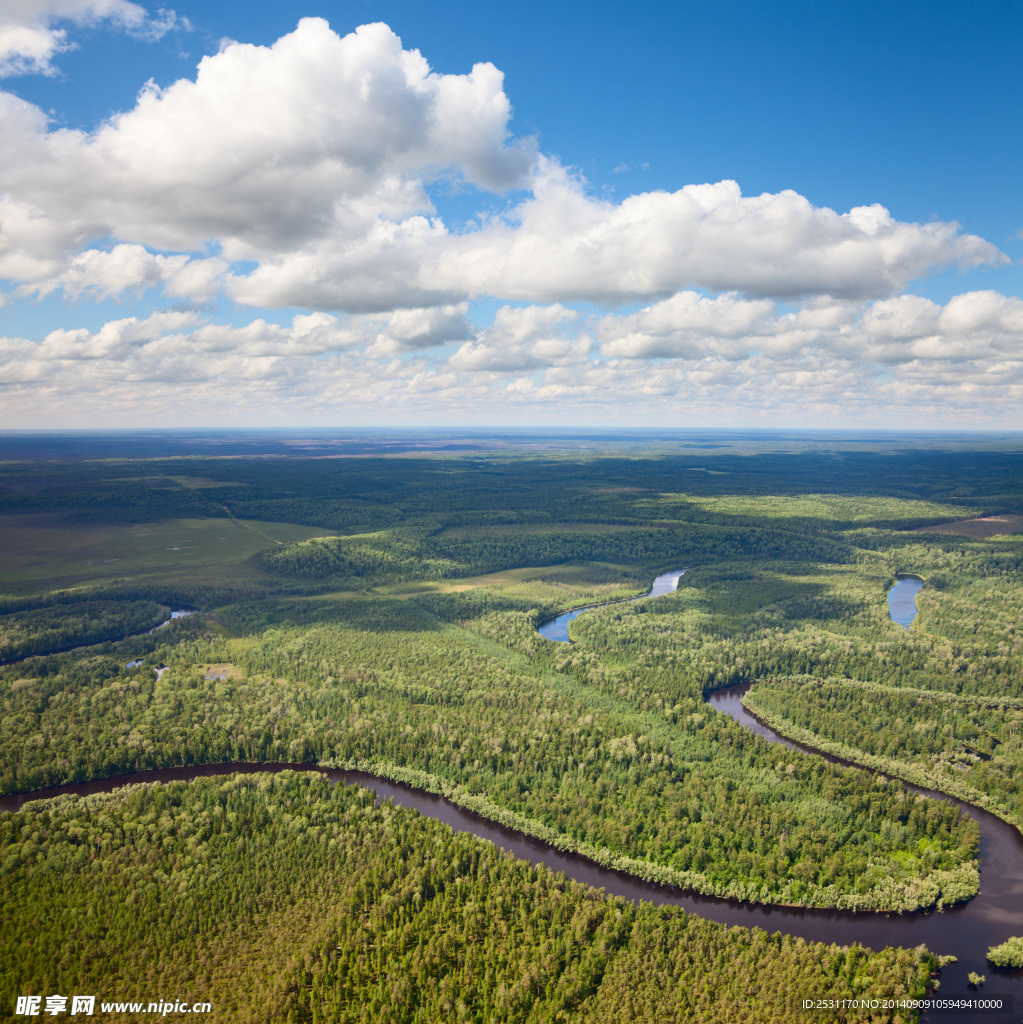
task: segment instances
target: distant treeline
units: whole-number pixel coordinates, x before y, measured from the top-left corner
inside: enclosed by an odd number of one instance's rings
[[[639,521],[661,518],[657,499],[664,495],[710,497],[832,494],[977,507],[989,512],[1018,511],[1023,485],[1023,461],[1014,452],[894,450],[881,443],[872,451],[734,454],[671,450],[635,457],[600,454],[539,452],[422,458],[402,456],[349,459],[209,457],[6,462],[0,466],[0,514],[45,513],[71,523],[123,523],[172,518],[226,517],[225,504],[238,518],[297,523],[355,534],[407,526],[428,529],[499,522]],[[892,528],[924,525],[955,517],[935,508],[896,518],[879,508],[857,522],[862,527]],[[677,506],[668,516],[696,522],[714,520],[693,503],[681,517]],[[807,530],[819,525],[796,512],[793,524]],[[834,526],[846,529],[854,523],[837,514],[830,517]]]
[[[415,535],[411,530],[366,536],[321,538],[260,552],[256,559],[268,574],[341,584],[357,580],[373,583],[441,579],[482,574],[522,566],[547,566],[576,561],[593,561],[632,565],[683,566],[744,558],[754,560],[843,561],[854,556],[854,550],[829,538],[761,528],[732,528],[694,524],[649,529],[596,524],[597,529],[531,526],[512,533],[485,528],[461,530],[458,535]]]

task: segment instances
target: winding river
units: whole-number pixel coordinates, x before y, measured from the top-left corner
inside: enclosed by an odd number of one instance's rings
[[[16,811],[27,801],[71,793],[83,795],[109,791],[133,783],[182,780],[228,774],[286,770],[321,771],[332,780],[374,788],[380,798],[416,810],[453,828],[492,842],[519,857],[630,900],[675,906],[720,923],[789,933],[813,941],[844,944],[858,943],[878,949],[891,945],[910,947],[924,943],[936,953],[956,955],[959,961],[943,970],[940,997],[979,995],[968,987],[967,973],[973,971],[988,976],[979,996],[1014,996],[1016,1013],[956,1013],[956,1021],[1019,1021],[1023,1010],[1023,972],[993,968],[985,959],[987,947],[1023,931],[1023,835],[989,813],[945,795],[909,785],[909,789],[952,803],[970,814],[981,824],[982,892],[970,902],[946,910],[905,914],[804,909],[741,903],[647,883],[623,873],[604,869],[580,856],[554,850],[541,841],[494,823],[439,797],[365,773],[324,769],[308,764],[274,763],[231,763],[159,769],[14,796],[0,797],[0,811]],[[768,741],[819,756],[828,756],[786,739],[758,721],[741,703],[751,684],[739,684],[708,693],[708,704]],[[596,605],[568,612],[539,628],[545,636],[568,643],[567,623]],[[645,597],[666,595],[676,589],[683,570],[659,576]],[[920,1020],[931,1022],[943,1021],[946,1015],[925,1014]],[[564,636],[551,637],[556,622]]]
[[[674,571],[657,576],[653,582],[651,589],[640,597],[585,606],[570,610],[540,625],[538,632],[546,639],[559,642],[570,642],[568,627],[571,622],[582,614],[593,609],[621,603],[627,603],[645,598],[664,596],[677,590],[679,582],[685,570]]]

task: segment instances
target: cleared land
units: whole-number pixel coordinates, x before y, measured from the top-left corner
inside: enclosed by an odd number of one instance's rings
[[[920,528],[915,532],[962,536],[980,539],[1023,532],[1023,515],[1010,515],[1005,515],[975,518],[952,523],[942,524]]]
[[[170,585],[226,584],[252,582],[266,577],[249,559],[273,541],[285,544],[329,534],[329,530],[281,523],[224,519],[175,519],[120,526],[108,525],[69,525],[55,514],[0,515],[0,585],[6,594],[93,587],[99,585],[163,582]]]

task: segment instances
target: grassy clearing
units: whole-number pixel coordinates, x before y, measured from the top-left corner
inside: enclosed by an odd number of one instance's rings
[[[44,514],[0,516],[0,577],[5,595],[76,588],[85,589],[108,584],[165,583],[175,585],[245,583],[266,578],[258,568],[247,561],[252,555],[274,543],[291,543],[327,533],[322,529],[278,523],[232,521],[228,519],[180,519],[122,526],[68,526],[54,515]]]
[[[466,540],[502,537],[516,537],[562,533],[569,531],[574,534],[598,534],[609,535],[659,528],[656,524],[643,523],[633,524],[574,522],[545,522],[539,523],[516,523],[494,524],[447,528],[437,535],[449,540]]]
[[[639,573],[627,566],[610,563],[589,562],[581,564],[564,564],[551,566],[523,567],[453,580],[429,581],[385,585],[374,588],[377,592],[390,596],[410,596],[428,593],[458,593],[481,588],[498,588],[512,597],[551,598],[558,604],[564,599],[574,601],[569,607],[592,600],[608,600],[606,593],[640,592],[650,580],[649,573]]]
[[[643,504],[653,508],[662,503],[668,505],[682,502],[718,516],[748,517],[764,520],[816,520],[829,526],[845,523],[865,524],[875,522],[906,521],[976,515],[982,510],[972,507],[887,497],[852,496],[839,494],[773,495],[740,495],[702,496],[690,494],[664,494]]]

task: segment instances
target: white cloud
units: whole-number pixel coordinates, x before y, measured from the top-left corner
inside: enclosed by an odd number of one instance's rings
[[[889,295],[934,268],[957,264],[963,268],[1006,260],[993,246],[976,236],[962,235],[954,223],[913,224],[895,221],[882,207],[856,208],[845,214],[814,206],[793,191],[744,198],[735,182],[686,187],[674,193],[638,193],[617,204],[592,198],[582,182],[548,159],[539,158],[532,182],[532,196],[476,230],[453,235],[437,219],[376,220],[361,238],[320,241],[292,252],[267,255],[255,272],[230,284],[234,299],[252,305],[304,305],[320,308],[357,308],[368,296],[382,303],[450,301],[463,296],[549,302],[586,300],[609,306],[671,294],[689,286],[773,297],[828,295],[863,299]]]
[[[140,5],[124,0],[4,0],[0,10],[0,77],[34,73],[52,75],[57,72],[52,62],[55,55],[73,47],[67,40],[66,29],[54,26],[65,21],[80,26],[105,23],[139,37],[152,40],[158,39],[174,28],[189,29],[187,19],[179,18],[173,10],[160,9],[154,18]]]
[[[945,307],[919,296],[903,295],[867,304],[819,299],[793,312],[780,313],[774,303],[763,300],[744,300],[731,293],[712,299],[688,291],[627,316],[608,315],[596,325],[604,357],[633,359],[678,358],[691,360],[714,357],[739,361],[760,352],[770,356],[786,356],[814,350],[827,351],[867,363],[884,364],[909,363],[917,359],[957,361],[1009,357],[1023,359],[1023,300],[988,290],[955,295]]]
[[[978,237],[959,235],[957,225],[937,222],[922,225],[897,222],[881,206],[855,208],[846,214],[815,206],[793,191],[744,198],[736,182],[687,186],[675,192],[638,193],[616,204],[595,199],[561,167],[542,160],[533,185],[533,196],[515,209],[516,220],[492,224],[477,234],[449,240],[443,260],[426,269],[426,281],[450,288],[457,280],[470,280],[476,293],[539,301],[589,300],[612,306],[643,297],[667,296],[688,286],[774,297],[794,297],[819,294],[865,299],[891,294],[932,267],[958,263],[964,267],[1001,259],[995,248]]]
[[[203,302],[225,295],[241,305],[302,310],[281,325],[267,312],[242,326],[211,322],[198,312],[174,310],[111,321],[98,331],[57,329],[40,340],[0,339],[1,426],[163,423],[514,422],[738,422],[860,422],[916,408],[914,424],[997,422],[1018,426],[1023,384],[1023,300],[988,291],[965,292],[943,305],[904,292],[909,283],[935,268],[1005,262],[996,248],[950,223],[900,223],[878,204],[841,212],[816,206],[792,191],[746,197],[732,180],[636,194],[617,202],[595,196],[581,178],[508,133],[511,108],[499,70],[485,63],[462,75],[437,73],[384,25],[369,25],[341,38],[321,19],[308,19],[269,48],[232,42],[201,62],[196,79],[143,88],[133,109],[90,131],[52,130],[42,110],[0,91],[0,275],[17,298],[59,294],[78,301],[118,299],[146,292]],[[44,73],[67,41],[61,24],[103,21],[137,34],[165,32],[171,18],[120,0],[25,2],[0,13],[0,53]],[[451,230],[430,202],[433,184],[452,183],[505,197],[505,208]],[[499,307],[492,324],[479,331],[468,316],[474,296],[522,304]],[[607,312],[585,316],[567,303],[589,301]]]
[[[551,306],[532,306],[524,308],[502,307],[497,311],[493,324],[476,339],[461,346],[449,359],[449,365],[456,370],[520,371],[544,366],[567,365],[581,362],[593,348],[591,339],[586,335],[576,338],[565,338],[558,330],[561,325],[573,322],[579,317],[577,312],[556,304]]]
[[[1,384],[18,379],[18,363],[33,364],[32,379],[46,376],[88,388],[88,374],[97,374],[104,379],[167,379],[167,359],[179,367],[188,366],[187,379],[211,378],[230,372],[233,365],[251,376],[262,366],[271,374],[287,368],[286,376],[316,375],[319,356],[359,349],[372,356],[393,355],[464,338],[473,330],[466,316],[466,305],[429,309],[398,310],[387,315],[340,317],[321,312],[294,315],[289,325],[280,325],[258,318],[243,326],[205,322],[197,311],[162,310],[142,320],[132,316],[109,322],[96,332],[80,329],[51,331],[37,344],[24,339],[0,339]]]
[[[97,226],[80,223],[75,225],[53,218],[39,208],[0,194],[0,277],[15,282],[41,282],[61,274],[67,267],[71,252],[86,243],[90,235],[101,229]],[[5,94],[0,93],[0,125],[5,117]]]
[[[627,316],[608,316],[601,322],[598,332],[603,339],[602,352],[605,356],[633,358],[700,358],[711,353],[735,357],[747,354],[763,334],[771,333],[777,319],[776,304],[767,300],[741,300],[733,292],[712,299],[691,291],[682,291],[666,300]]]
[[[461,303],[456,305],[423,309],[403,309],[392,313],[380,327],[375,340],[365,352],[371,357],[399,355],[403,353],[426,349],[452,342],[462,341],[473,336],[475,328],[467,318],[468,303]],[[364,317],[358,321],[368,326],[378,323],[378,318]]]
[[[793,191],[744,197],[734,181],[635,194],[617,203],[594,197],[580,178],[507,133],[511,109],[500,70],[483,62],[466,74],[439,74],[383,24],[367,25],[341,38],[322,19],[310,18],[269,47],[232,43],[201,61],[196,79],[143,88],[135,107],[89,133],[50,129],[41,110],[6,93],[0,101],[0,273],[15,283],[46,290],[61,284],[80,293],[108,294],[114,260],[81,259],[82,249],[131,244],[150,252],[144,281],[169,281],[153,259],[187,254],[224,259],[235,265],[230,273],[192,268],[198,296],[215,284],[242,305],[362,312],[453,304],[478,296],[538,303],[590,300],[609,307],[670,296],[687,287],[776,299],[823,295],[860,300],[888,297],[933,268],[1004,262],[997,248],[949,223],[914,224],[897,221],[880,205],[858,207],[843,213],[815,206]],[[449,230],[432,206],[428,187],[448,178],[494,193],[526,188],[526,198],[512,195],[508,209],[460,233]],[[126,272],[125,289],[141,287]]]
[[[874,304],[843,338],[846,350],[862,358],[881,363],[907,363],[917,359],[961,361],[1004,357],[1023,358],[1023,299],[1005,296],[993,291],[979,291],[954,296],[945,307],[915,296],[902,296]]]
[[[210,298],[218,291],[221,279],[230,265],[220,258],[193,259],[184,254],[166,256],[152,253],[139,244],[121,243],[108,250],[88,249],[73,257],[61,274],[48,280],[40,281],[24,293],[44,296],[61,287],[68,297],[75,299],[85,296],[99,300],[118,297],[129,291],[139,292],[160,285],[167,296],[201,300]]]
[[[251,258],[267,251],[286,251],[326,236],[339,240],[363,236],[378,217],[397,220],[431,208],[422,182],[456,167],[472,184],[501,189],[523,182],[531,161],[529,146],[504,146],[510,107],[501,87],[501,73],[483,63],[464,76],[434,74],[417,51],[404,51],[398,38],[384,25],[368,25],[341,39],[321,19],[304,19],[295,31],[268,48],[235,43],[200,62],[196,81],[180,80],[163,91],[150,84],[140,93],[135,109],[115,117],[92,134],[65,130],[47,133],[37,110],[8,96],[0,179],[7,192],[63,220],[76,221],[84,210],[115,237],[159,248],[190,250],[216,239],[230,258]]]
[[[0,381],[5,397],[0,426],[52,426],[57,409],[68,418],[65,425],[106,425],[144,415],[169,424],[482,422],[631,424],[657,422],[665,424],[816,423],[900,426],[996,425],[1019,429],[1023,395],[1023,301],[990,291],[958,295],[942,307],[907,295],[870,304],[816,302],[803,309],[781,312],[765,301],[683,294],[627,316],[587,319],[559,305],[500,309],[493,324],[444,360],[428,357],[430,348],[474,334],[464,305],[366,315],[298,314],[283,326],[260,318],[241,326],[205,322],[197,312],[170,311],[112,321],[98,331],[57,330],[40,340],[0,339]],[[603,339],[598,353],[591,337]]]

